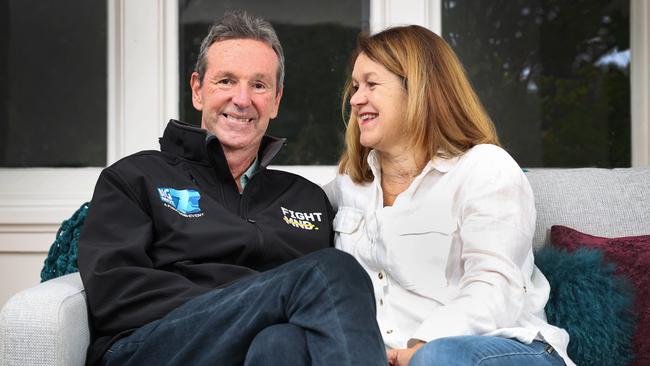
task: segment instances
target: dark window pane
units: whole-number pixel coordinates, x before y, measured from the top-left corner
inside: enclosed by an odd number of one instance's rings
[[[106,87],[106,21],[106,0],[58,0],[53,2],[36,0],[0,0],[0,167],[57,167],[104,166],[106,162]]]
[[[571,1],[543,0],[443,0],[443,35],[456,51],[467,70],[471,80],[496,125],[503,143],[522,166],[564,167],[581,166],[620,167],[630,165],[630,99],[629,0]]]
[[[189,78],[194,68],[201,40],[214,20],[219,19],[226,10],[242,9],[269,20],[275,28],[285,51],[285,86],[278,117],[270,123],[268,134],[288,138],[287,148],[274,160],[274,164],[336,164],[343,146],[344,124],[341,116],[340,103],[340,94],[346,77],[349,57],[355,45],[357,34],[368,27],[368,0],[354,1],[345,0],[331,1],[313,1],[287,0],[277,1],[253,0],[233,2],[229,1],[180,1],[180,47],[181,53],[180,70],[181,120],[200,125],[200,114],[192,107]]]

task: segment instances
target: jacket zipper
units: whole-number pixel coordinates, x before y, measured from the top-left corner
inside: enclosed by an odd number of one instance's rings
[[[264,244],[264,237],[260,228],[257,224],[255,219],[248,217],[247,202],[246,188],[250,187],[253,182],[260,171],[257,171],[251,178],[247,185],[242,192],[240,199],[239,211],[242,218],[255,227],[256,232],[258,240],[258,249],[263,248]]]
[[[207,139],[204,146],[206,153],[208,162],[212,168],[211,173],[214,177],[221,201],[224,206],[227,207],[227,203],[224,190],[224,185],[221,181],[219,174],[219,167],[216,162],[214,152],[210,151],[208,146],[210,142],[210,138]]]
[[[189,176],[191,181],[197,186],[197,188],[199,187],[199,183],[198,182],[194,176],[191,172],[192,171],[188,171]]]

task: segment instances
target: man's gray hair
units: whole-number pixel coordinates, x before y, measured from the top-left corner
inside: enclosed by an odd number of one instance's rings
[[[276,89],[278,93],[283,86],[284,74],[284,56],[282,47],[275,31],[271,24],[267,21],[261,18],[250,15],[243,11],[225,12],[221,21],[212,25],[207,36],[202,41],[195,69],[199,76],[199,82],[202,83],[204,78],[207,65],[207,53],[210,46],[215,42],[232,39],[250,39],[260,41],[270,46],[278,57],[277,84]]]

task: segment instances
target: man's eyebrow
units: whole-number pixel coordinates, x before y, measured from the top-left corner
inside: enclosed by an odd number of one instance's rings
[[[271,82],[273,81],[273,77],[269,75],[262,73],[258,73],[253,75],[252,79],[258,80],[262,80],[266,81]]]
[[[235,78],[235,76],[233,73],[226,71],[222,72],[218,72],[212,76],[211,80],[223,78]]]
[[[217,72],[212,78],[212,80],[217,79],[224,78],[237,79],[237,76],[233,73],[228,71],[225,71],[221,72]],[[257,73],[252,75],[251,79],[254,80],[261,80],[273,83],[273,77],[269,75],[262,73]]]

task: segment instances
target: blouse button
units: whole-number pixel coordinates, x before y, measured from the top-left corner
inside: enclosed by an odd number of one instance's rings
[[[387,334],[392,334],[393,332],[392,328],[391,330],[387,330],[386,333]]]
[[[378,274],[378,278],[381,279],[383,279],[384,275],[383,272],[379,272]]]
[[[383,306],[383,299],[379,299],[379,305],[382,306]]]

